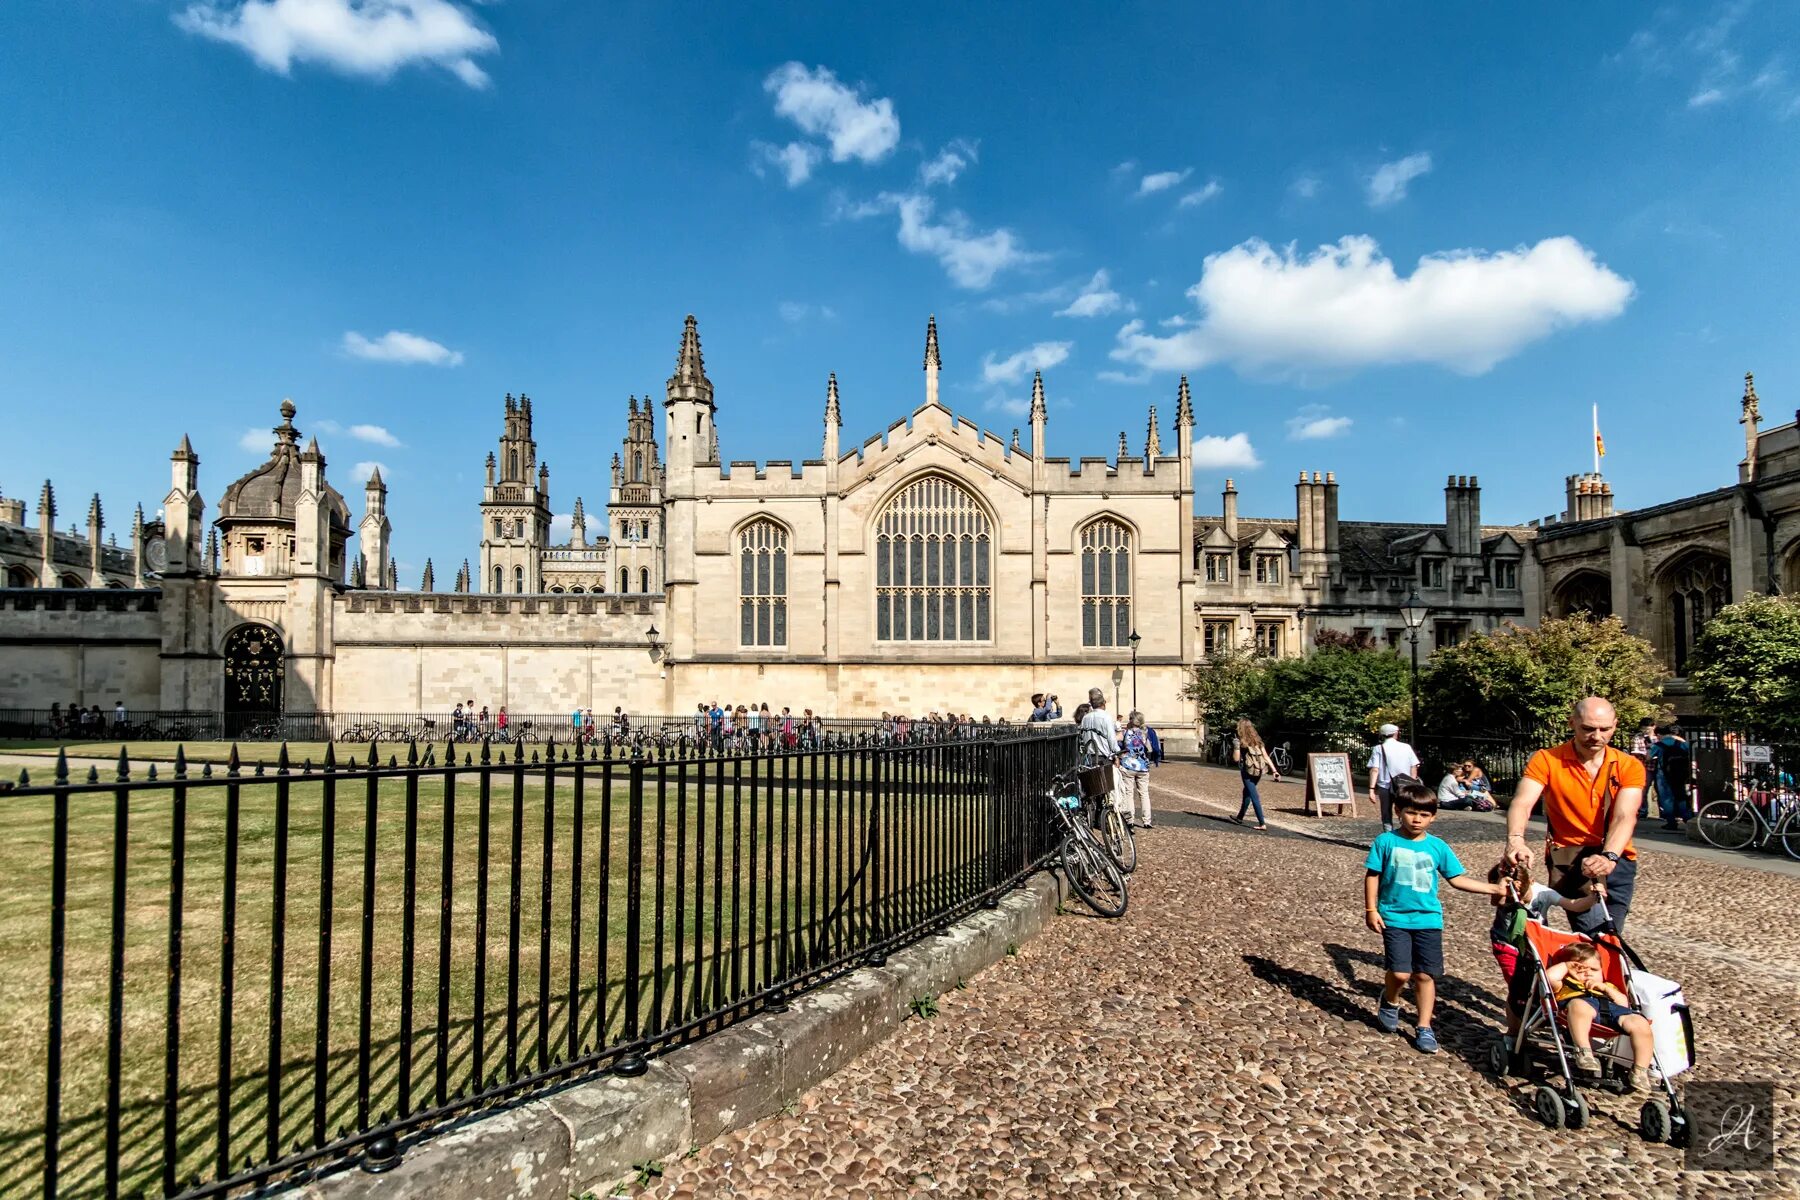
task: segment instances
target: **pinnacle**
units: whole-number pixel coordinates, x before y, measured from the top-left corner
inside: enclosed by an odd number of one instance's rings
[[[370,475],[366,485],[366,490],[373,491],[384,488],[384,484],[378,464],[372,466]]]
[[[194,457],[194,452],[188,436],[184,433],[183,437],[175,453],[179,456],[190,457]]]
[[[935,315],[931,314],[928,319],[924,365],[926,369],[941,367],[937,328],[935,322]]]

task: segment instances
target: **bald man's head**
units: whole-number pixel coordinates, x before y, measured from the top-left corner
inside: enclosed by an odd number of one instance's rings
[[[1573,740],[1578,749],[1590,755],[1603,752],[1617,731],[1617,714],[1611,703],[1602,697],[1590,696],[1580,700],[1573,706],[1569,720]]]

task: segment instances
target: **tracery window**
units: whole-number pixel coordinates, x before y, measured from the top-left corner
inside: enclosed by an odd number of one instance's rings
[[[496,565],[493,569],[493,584],[492,591],[496,594],[500,594],[504,592],[503,575],[503,568]]]
[[[785,529],[771,521],[757,521],[743,528],[739,536],[740,576],[740,644],[747,646],[785,646],[787,642],[786,600],[787,586],[787,535]]]
[[[1722,559],[1708,555],[1694,555],[1667,576],[1668,607],[1673,627],[1673,664],[1677,675],[1685,675],[1691,652],[1706,624],[1730,601],[1730,565]]]
[[[1090,523],[1082,532],[1081,549],[1082,644],[1087,647],[1126,646],[1131,626],[1130,611],[1130,536],[1128,530],[1116,521],[1104,519]]]
[[[907,485],[882,513],[877,522],[876,557],[876,637],[883,641],[990,641],[992,586],[991,577],[992,536],[988,516],[960,486],[946,478],[932,475]]]

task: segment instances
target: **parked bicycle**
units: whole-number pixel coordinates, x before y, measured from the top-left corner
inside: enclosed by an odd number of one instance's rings
[[[1132,824],[1113,802],[1110,794],[1085,797],[1087,809],[1084,817],[1101,845],[1123,873],[1129,875],[1136,869],[1137,853]]]
[[[1128,903],[1127,882],[1119,866],[1102,847],[1086,817],[1075,774],[1071,771],[1056,777],[1047,793],[1062,834],[1058,852],[1059,864],[1072,890],[1088,907],[1101,916],[1118,918],[1125,913]]]
[[[1734,798],[1711,801],[1702,807],[1695,818],[1701,838],[1715,847],[1727,850],[1761,849],[1777,844],[1790,857],[1800,861],[1800,796],[1788,789],[1752,790],[1740,784],[1734,786]]]

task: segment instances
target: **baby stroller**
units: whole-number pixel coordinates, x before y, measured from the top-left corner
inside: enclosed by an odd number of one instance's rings
[[[1553,1052],[1558,1079],[1538,1085],[1533,1096],[1533,1112],[1547,1127],[1581,1129],[1588,1121],[1588,1108],[1576,1085],[1564,1013],[1558,1007],[1546,973],[1559,951],[1584,940],[1595,944],[1605,979],[1629,995],[1638,1011],[1650,1022],[1653,1034],[1652,1081],[1657,1089],[1639,1111],[1639,1133],[1646,1141],[1686,1146],[1690,1123],[1673,1081],[1692,1066],[1695,1055],[1691,1015],[1679,985],[1646,971],[1639,956],[1616,933],[1583,934],[1556,930],[1541,922],[1529,919],[1525,925],[1526,941],[1514,971],[1530,971],[1531,986],[1516,1037],[1501,1033],[1490,1046],[1488,1067],[1495,1076],[1524,1075],[1533,1049]],[[1601,1066],[1600,1087],[1620,1094],[1634,1062],[1629,1038],[1617,1030],[1595,1022],[1589,1037]],[[1601,900],[1601,912],[1610,927],[1610,917]]]

